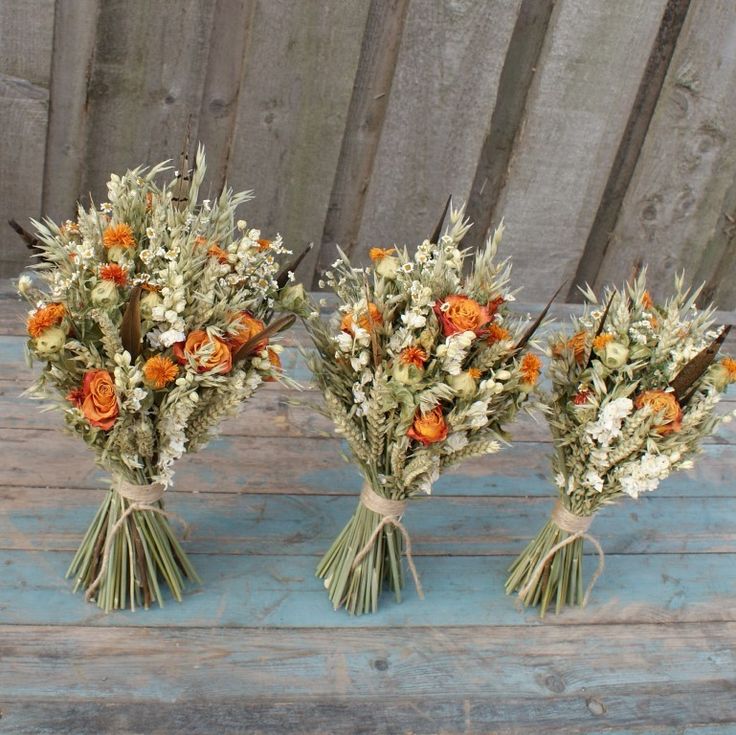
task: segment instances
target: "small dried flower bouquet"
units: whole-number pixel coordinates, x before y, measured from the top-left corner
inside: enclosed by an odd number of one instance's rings
[[[28,321],[28,357],[43,364],[41,374],[27,393],[36,398],[52,398],[63,413],[67,430],[80,436],[96,453],[97,462],[112,475],[112,484],[68,571],[104,611],[162,601],[163,582],[179,601],[185,578],[198,578],[173,532],[161,498],[172,480],[174,460],[205,445],[222,418],[231,413],[264,382],[281,376],[277,346],[269,344],[269,336],[294,318],[283,318],[266,327],[286,276],[279,279],[277,257],[285,251],[280,240],[268,241],[234,217],[235,208],[250,196],[225,190],[216,201],[195,204],[206,166],[201,147],[192,173],[184,165],[171,186],[158,187],[154,178],[166,169],[164,164],[111,177],[108,186],[109,202],[86,211],[80,206],[76,221],[35,223],[39,263],[32,268],[37,277],[21,276],[19,290],[33,306]],[[41,279],[43,291],[33,284]]]
[[[589,304],[583,317],[573,320],[574,334],[568,340],[563,333],[552,335],[549,347],[551,391],[543,401],[556,449],[551,462],[560,494],[550,519],[513,564],[506,586],[507,593],[517,590],[524,605],[539,605],[542,617],[551,603],[558,613],[564,604],[585,605],[592,585],[603,570],[603,551],[587,530],[597,509],[626,495],[636,498],[643,492],[652,491],[674,470],[689,467],[704,438],[713,433],[720,419],[713,413],[721,394],[736,377],[736,361],[729,358],[714,360],[729,328],[719,331],[712,328],[713,309],[698,312],[693,305],[697,294],[688,294],[678,278],[674,296],[661,306],[655,305],[647,291],[644,273],[623,290],[608,289],[601,305],[592,291],[585,292]],[[599,566],[586,591],[583,580],[583,540],[589,539],[599,553]]]
[[[348,444],[365,480],[357,510],[318,565],[317,575],[323,579],[334,607],[358,614],[376,610],[385,579],[399,599],[403,583],[401,560],[403,547],[420,596],[421,590],[411,556],[410,538],[402,521],[408,499],[429,493],[439,473],[463,459],[498,451],[504,426],[513,419],[537,381],[541,361],[527,350],[533,328],[521,336],[522,319],[509,314],[509,262],[494,262],[502,232],[499,228],[475,257],[471,274],[463,277],[463,266],[469,253],[458,248],[469,226],[461,211],[451,211],[449,230],[441,238],[439,226],[434,236],[420,244],[412,258],[406,250],[372,248],[373,269],[353,268],[344,254],[325,275],[328,286],[338,295],[338,321],[326,324],[314,311],[304,320],[316,348],[308,363],[325,398],[324,410]]]

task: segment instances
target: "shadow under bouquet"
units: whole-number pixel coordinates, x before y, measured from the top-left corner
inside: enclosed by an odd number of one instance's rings
[[[514,298],[508,289],[510,266],[507,261],[497,264],[494,260],[503,229],[499,228],[473,259],[471,274],[463,276],[463,268],[471,252],[458,249],[469,226],[461,211],[451,211],[448,231],[440,238],[440,229],[410,256],[406,249],[370,249],[373,268],[354,268],[344,254],[325,275],[326,284],[337,294],[339,316],[330,323],[322,320],[315,309],[304,320],[316,350],[306,359],[325,400],[323,410],[346,441],[365,481],[358,508],[317,566],[317,576],[323,579],[333,606],[357,614],[376,611],[385,580],[400,601],[403,578],[401,558],[404,551],[420,597],[421,588],[411,555],[410,538],[402,519],[409,499],[428,494],[440,473],[465,458],[497,452],[505,435],[503,427],[515,417],[537,380],[542,361],[528,350],[529,338],[541,319],[522,336],[523,318],[512,316],[507,305]]]
[[[714,432],[720,419],[714,411],[721,395],[736,378],[736,361],[727,357],[717,361],[716,356],[730,328],[713,329],[713,308],[698,312],[695,306],[696,293],[687,293],[680,278],[676,280],[674,295],[663,305],[656,305],[649,295],[643,272],[631,286],[607,290],[601,304],[590,288],[585,294],[588,303],[583,317],[573,319],[573,336],[561,333],[551,336],[549,345],[551,392],[541,401],[551,429],[555,449],[551,464],[560,495],[548,521],[511,567],[506,586],[507,593],[518,591],[523,604],[539,606],[542,617],[552,603],[558,613],[564,604],[585,606],[593,585],[603,570],[603,551],[588,529],[598,508],[627,496],[637,498],[641,492],[653,491],[672,471],[692,467],[692,459],[700,450],[703,439]],[[599,565],[586,590],[583,579],[583,544],[587,538],[599,554]]]
[[[172,529],[162,498],[172,480],[174,460],[205,445],[224,416],[234,413],[262,382],[281,377],[278,346],[269,344],[269,336],[294,320],[292,316],[269,322],[287,276],[279,276],[278,256],[285,252],[280,237],[270,242],[234,216],[236,207],[251,197],[226,190],[213,202],[195,203],[205,172],[205,155],[200,147],[191,173],[184,161],[172,184],[159,187],[154,179],[166,169],[165,164],[112,176],[108,184],[108,202],[85,211],[80,205],[76,221],[34,223],[38,234],[33,244],[40,262],[19,279],[19,292],[34,306],[28,317],[28,358],[43,363],[40,375],[27,393],[36,398],[51,399],[63,413],[67,431],[80,436],[95,453],[97,463],[112,475],[111,486],[69,568],[68,576],[105,610],[163,603],[163,585],[180,601],[185,579],[199,579]]]

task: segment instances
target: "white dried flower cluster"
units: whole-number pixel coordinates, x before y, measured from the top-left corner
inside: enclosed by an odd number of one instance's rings
[[[279,346],[256,338],[272,315],[281,287],[279,257],[287,253],[279,236],[269,240],[234,213],[251,195],[224,190],[217,199],[196,203],[205,172],[204,152],[199,148],[185,200],[175,202],[172,193],[175,184],[160,186],[155,181],[166,169],[165,164],[110,176],[107,203],[85,210],[80,207],[76,221],[35,223],[41,244],[42,265],[35,270],[45,289],[38,289],[29,275],[20,276],[18,290],[34,307],[29,314],[29,354],[45,364],[30,393],[38,398],[54,398],[65,414],[68,425],[96,450],[100,462],[109,470],[139,484],[171,481],[173,462],[185,452],[203,446],[221,418],[229,414],[264,381],[281,378]],[[131,327],[141,335],[137,347],[131,346]]]

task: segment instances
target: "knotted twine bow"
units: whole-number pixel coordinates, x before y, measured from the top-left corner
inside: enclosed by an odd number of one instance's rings
[[[424,600],[424,594],[416,567],[413,561],[411,540],[407,530],[401,521],[401,517],[406,510],[407,500],[395,500],[384,497],[378,494],[366,483],[361,490],[360,501],[366,508],[381,516],[381,520],[374,530],[364,546],[357,554],[352,564],[352,569],[356,568],[370,551],[382,529],[388,525],[395,527],[402,535],[405,546],[405,554],[419,598]]]
[[[97,576],[85,592],[85,600],[89,601],[102,580],[108,562],[112,544],[115,537],[122,527],[127,517],[137,510],[147,510],[171,518],[179,520],[186,528],[187,524],[177,515],[163,510],[153,504],[162,499],[166,487],[160,483],[154,483],[146,485],[136,485],[117,477],[114,484],[114,490],[131,503],[113,526],[107,536],[99,572]]]
[[[519,598],[523,601],[529,592],[533,589],[547,564],[559,550],[570,544],[579,538],[587,539],[595,548],[599,557],[599,564],[587,587],[583,597],[582,606],[586,606],[593,587],[605,568],[605,557],[602,547],[595,537],[587,533],[594,516],[579,516],[572,513],[563,505],[562,501],[558,499],[551,514],[551,520],[562,530],[569,534],[564,540],[554,545],[538,563],[528,581],[519,591]]]

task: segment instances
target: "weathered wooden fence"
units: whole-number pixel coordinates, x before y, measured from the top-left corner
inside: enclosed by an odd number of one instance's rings
[[[362,255],[366,246],[416,242],[430,232],[448,194],[468,204],[469,214],[478,224],[468,242],[475,243],[504,215],[508,228],[507,243],[527,299],[543,299],[567,279],[568,299],[575,300],[577,283],[624,279],[639,256],[648,262],[656,291],[662,292],[681,268],[726,310],[736,308],[736,3],[731,0],[148,0],[2,0],[0,7],[0,216],[69,217],[76,199],[91,194],[103,201],[108,172],[176,156],[189,115],[197,138],[206,143],[213,193],[226,181],[237,188],[253,188],[258,196],[243,213],[269,233],[280,231],[295,249],[312,240],[318,245],[300,275],[311,283],[334,258],[336,242]],[[2,230],[2,274],[14,274],[28,258],[10,229]]]

